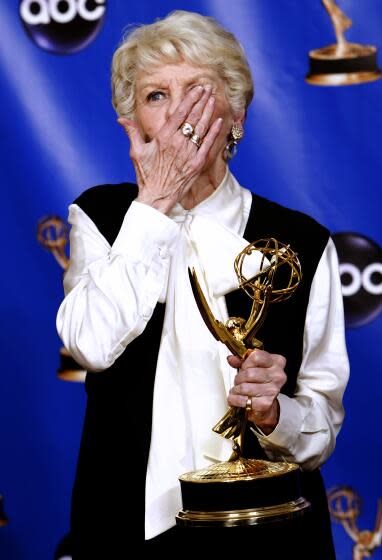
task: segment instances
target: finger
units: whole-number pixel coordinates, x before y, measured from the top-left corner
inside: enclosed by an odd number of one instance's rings
[[[236,386],[243,383],[267,383],[272,382],[275,372],[272,368],[249,368],[247,369],[240,369],[236,376],[234,382]]]
[[[286,358],[281,355],[268,353],[263,350],[256,350],[256,352],[252,355],[252,359],[255,366],[260,367],[269,368],[277,365],[280,369],[284,369],[286,364]],[[247,363],[249,364],[252,362],[250,361]]]
[[[161,129],[160,133],[163,137],[167,137],[175,133],[184,122],[187,118],[191,110],[194,105],[200,98],[204,90],[203,86],[196,86],[190,90]]]
[[[222,127],[223,119],[219,117],[212,125],[209,130],[203,141],[201,146],[199,149],[195,158],[195,165],[198,167],[202,167],[205,162],[209,152],[213,145]]]
[[[228,395],[227,401],[230,407],[231,406],[243,408],[246,408],[248,399],[248,396],[244,395],[236,395],[230,392]]]
[[[278,393],[285,384],[287,380],[287,377],[284,370],[278,366],[270,368],[254,368],[246,370],[241,369],[235,377],[234,384],[236,386],[249,383],[252,384],[261,384],[264,389],[267,385],[271,391],[274,390]],[[262,392],[269,394],[268,390]]]
[[[215,100],[214,96],[210,96],[204,106],[203,111],[194,129],[194,135],[199,137],[201,142],[203,142],[203,138],[207,132],[209,127],[210,121],[214,111],[215,104]],[[188,144],[188,152],[190,153],[195,152],[195,148],[198,149],[197,145],[191,140]],[[190,116],[190,122],[194,122]]]
[[[124,129],[127,134],[128,134],[131,146],[131,152],[136,152],[140,150],[145,144],[144,140],[141,135],[139,128],[136,122],[132,120],[128,119],[124,117],[121,117],[116,120]]]
[[[277,387],[270,383],[242,383],[231,388],[231,393],[235,395],[239,395],[256,398],[267,397],[273,397],[279,393],[279,391]]]
[[[284,369],[286,365],[286,359],[284,356],[276,354],[272,354],[274,364],[278,365],[281,369]]]
[[[195,127],[195,133],[202,138],[205,136],[208,130],[215,106],[215,96],[210,96],[207,101],[204,108],[203,112]]]
[[[245,369],[256,367],[261,367],[265,368],[270,367],[274,364],[272,354],[271,354],[263,350],[256,349],[255,351],[251,352],[248,356],[244,361],[242,366],[244,370]]]
[[[227,357],[227,360],[228,362],[232,367],[237,369],[241,367],[242,361],[242,359],[237,356],[233,355],[231,355]]]
[[[243,357],[244,360],[253,352],[257,349],[254,349],[248,348],[245,353]]]
[[[187,118],[187,120],[191,125],[195,127],[199,121],[201,119],[206,106],[211,96],[212,87],[209,85],[204,86],[204,91],[201,97],[195,104],[192,108]]]
[[[235,395],[229,394],[227,399],[228,405],[241,408],[245,408],[250,411],[251,414],[255,414],[259,416],[263,416],[267,414],[272,407],[275,400],[275,398],[266,396],[257,398],[245,395]]]

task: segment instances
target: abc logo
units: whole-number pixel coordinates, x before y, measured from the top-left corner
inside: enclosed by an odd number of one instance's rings
[[[69,54],[85,48],[97,35],[101,28],[104,19],[106,8],[106,0],[21,0],[19,12],[24,27],[31,39],[42,49],[58,54]]]
[[[355,327],[363,325],[373,320],[382,310],[382,249],[374,242],[365,236],[354,233],[338,233],[332,236],[339,256],[341,278],[346,322],[346,326]]]

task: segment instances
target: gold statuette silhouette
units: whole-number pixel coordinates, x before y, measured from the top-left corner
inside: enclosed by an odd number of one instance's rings
[[[352,22],[339,7],[334,0],[322,0],[323,5],[328,13],[332,23],[337,40],[336,44],[329,45],[309,52],[310,66],[310,71],[306,77],[306,81],[314,85],[332,86],[341,85],[350,85],[373,81],[379,79],[382,75],[377,62],[377,50],[374,46],[348,42],[345,37],[345,31],[352,26]]]
[[[68,230],[67,226],[63,220],[56,216],[48,216],[40,220],[38,224],[37,235],[38,242],[48,251],[52,253],[58,263],[65,272],[69,265],[69,259],[66,253],[66,247],[69,240]],[[60,366],[57,373],[58,377],[65,381],[71,381],[82,382],[85,380],[86,374],[82,367],[72,357],[65,347],[60,347]]]
[[[0,495],[0,527],[4,526],[8,524],[8,520],[6,516],[4,511],[4,507],[3,502],[4,502],[3,497],[4,496]]]
[[[377,547],[381,546],[382,540],[382,500],[378,500],[378,508],[374,530],[360,530],[357,524],[357,520],[361,510],[361,500],[358,494],[352,488],[345,486],[332,489],[328,494],[328,499],[329,507],[332,519],[342,524],[347,533],[354,542],[353,553],[353,560],[362,560],[365,558],[370,558]]]

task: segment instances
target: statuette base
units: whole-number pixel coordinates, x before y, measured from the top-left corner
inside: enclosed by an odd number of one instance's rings
[[[81,368],[66,349],[64,346],[60,350],[60,366],[57,372],[57,375],[60,380],[70,382],[77,382],[84,383],[86,376],[86,371]]]
[[[382,77],[382,73],[377,62],[377,49],[373,46],[350,43],[343,45],[334,44],[322,48],[310,51],[309,55],[310,65],[310,71],[306,77],[306,81],[313,85],[331,86],[348,85],[352,85],[374,81]]]
[[[178,514],[176,518],[177,525],[187,527],[234,527],[279,522],[304,515],[310,508],[310,503],[301,496],[300,479],[300,470],[297,464],[282,462],[276,462],[242,458],[232,461],[223,462],[201,470],[184,474],[179,479],[181,485],[183,508]]]

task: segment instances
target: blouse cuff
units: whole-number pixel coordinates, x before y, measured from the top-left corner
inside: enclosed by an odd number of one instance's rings
[[[125,215],[121,228],[112,246],[111,254],[129,255],[129,257],[149,265],[158,254],[161,259],[167,259],[172,255],[180,231],[178,225],[166,215],[147,205],[136,201],[133,201]]]

